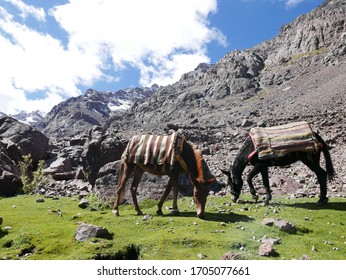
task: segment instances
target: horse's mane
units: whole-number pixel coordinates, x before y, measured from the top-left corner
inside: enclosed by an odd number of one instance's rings
[[[247,133],[245,140],[242,145],[235,159],[234,160],[233,166],[234,165],[245,156],[246,158],[247,156],[248,155],[244,155],[244,151],[248,148],[249,144],[250,143],[252,142],[251,137]]]
[[[199,160],[203,159],[202,153],[200,149],[198,149],[197,145],[189,141],[187,141],[188,143],[191,147],[195,155],[196,160]]]
[[[206,183],[206,182],[214,180],[215,177],[211,174],[211,172],[202,155],[202,153],[200,149],[198,149],[196,145],[190,142],[188,142],[192,149],[195,157],[196,163],[197,172],[198,177],[197,179],[199,183]]]

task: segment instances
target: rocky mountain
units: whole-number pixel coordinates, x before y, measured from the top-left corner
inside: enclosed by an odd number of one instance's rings
[[[101,126],[113,115],[121,114],[136,103],[148,98],[150,96],[158,89],[158,85],[154,85],[149,88],[130,88],[113,92],[102,92],[92,89],[88,89],[85,94],[80,96],[71,98],[54,106],[50,112],[46,115],[44,119],[34,125],[35,127],[51,137],[72,136],[87,132],[93,125]]]
[[[341,80],[344,74],[343,67],[346,52],[345,1],[326,1],[323,5],[310,13],[299,17],[293,22],[282,27],[278,36],[255,47],[241,51],[232,51],[213,65],[200,64],[194,71],[184,74],[178,82],[170,86],[160,88],[157,93],[129,113],[132,118],[129,122],[134,127],[155,127],[159,124],[175,123],[186,126],[197,122],[201,125],[217,125],[220,121],[224,123],[224,118],[219,119],[220,111],[230,123],[239,121],[237,116],[246,107],[250,110],[262,111],[263,118],[267,119],[268,113],[276,113],[270,105],[276,98],[280,102],[302,104],[298,97],[290,100],[289,96],[298,95],[303,98],[310,88],[299,88],[308,83],[320,91],[327,80],[330,81],[331,77],[327,77],[328,73],[333,73],[333,78]],[[289,115],[293,114],[301,116],[302,106],[295,106],[298,110],[286,110]],[[326,109],[316,105],[304,104],[310,102],[303,102],[304,106],[308,106],[319,110]],[[261,100],[269,101],[260,108],[256,103]],[[110,122],[110,127],[117,127],[119,122],[115,120]],[[306,80],[315,74],[316,80]],[[330,90],[323,95],[337,93]],[[284,91],[284,100],[279,99]],[[311,97],[312,101],[320,100],[315,98]],[[240,119],[247,117],[243,114]],[[281,106],[287,108],[286,103]],[[330,98],[334,101],[339,99]]]
[[[326,141],[331,148],[331,153],[337,175],[335,180],[328,185],[328,195],[346,197],[346,168],[343,163],[346,159],[345,147],[346,115],[345,107],[346,101],[346,2],[342,0],[327,0],[319,7],[281,28],[277,36],[252,48],[228,53],[214,65],[200,64],[195,70],[185,74],[174,84],[165,87],[146,89],[135,89],[140,92],[144,91],[142,98],[134,100],[138,93],[133,92],[132,103],[127,110],[123,110],[117,114],[112,111],[113,106],[121,106],[129,104],[110,93],[100,93],[94,90],[88,90],[85,95],[70,99],[54,107],[43,122],[37,128],[50,137],[50,149],[45,157],[48,172],[53,180],[40,192],[69,195],[76,189],[95,192],[106,199],[113,199],[121,154],[131,136],[138,133],[169,133],[178,129],[190,140],[199,146],[208,164],[222,186],[225,179],[218,168],[228,168],[237,154],[247,132],[251,127],[277,125],[300,120],[309,121],[311,125]],[[315,175],[307,167],[298,163],[283,169],[275,168],[270,169],[271,185],[281,186],[276,191],[284,189],[294,189],[294,196],[315,196],[319,193]],[[163,185],[167,182],[165,178],[145,175],[138,191],[140,200],[145,197],[156,198],[162,193]],[[260,189],[261,183],[258,177],[256,186]],[[128,94],[125,90],[115,94]],[[81,182],[87,178],[89,185]]]
[[[37,110],[36,110],[32,112],[28,112],[22,111],[17,114],[13,115],[9,115],[12,117],[23,123],[33,126],[34,126],[38,123],[44,120],[45,115],[44,113]]]

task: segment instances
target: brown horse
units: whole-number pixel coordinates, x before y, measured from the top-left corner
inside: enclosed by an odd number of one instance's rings
[[[171,136],[141,135],[134,136],[129,142],[122,156],[119,179],[113,211],[115,216],[119,216],[119,212],[118,207],[120,199],[124,196],[125,186],[131,174],[135,174],[131,187],[131,193],[135,209],[139,216],[143,214],[139,207],[137,199],[137,189],[142,177],[145,172],[155,175],[169,175],[169,180],[165,190],[158,204],[157,214],[162,215],[162,207],[165,200],[173,188],[173,209],[172,214],[179,215],[179,210],[177,205],[178,189],[178,179],[180,174],[184,173],[188,173],[191,182],[194,187],[194,192],[193,197],[197,210],[197,216],[204,219],[205,213],[205,206],[209,191],[208,187],[217,180],[211,173],[202,155],[201,151],[196,148],[194,144],[188,142],[181,136],[175,133]]]

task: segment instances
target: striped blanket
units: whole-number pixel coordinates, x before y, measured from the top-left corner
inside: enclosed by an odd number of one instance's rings
[[[279,126],[265,128],[261,127],[252,128],[250,131],[250,136],[254,144],[256,151],[258,154],[259,159],[277,158],[286,155],[287,153],[299,151],[310,152],[316,151],[318,148],[318,142],[315,137],[308,122],[296,122],[288,124]]]
[[[176,159],[175,155],[177,151],[181,151],[184,138],[177,133],[172,134],[167,136],[155,135],[137,135],[131,138],[122,156],[122,160],[125,162],[139,164],[147,165],[148,164],[157,165],[164,171],[168,167],[172,169]]]

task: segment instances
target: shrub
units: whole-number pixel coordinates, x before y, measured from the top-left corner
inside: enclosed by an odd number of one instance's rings
[[[27,194],[31,193],[36,189],[37,189],[42,186],[46,183],[47,179],[44,174],[44,170],[45,164],[44,160],[40,160],[37,167],[36,171],[32,172],[32,176],[30,176],[30,171],[32,168],[32,159],[30,154],[23,156],[23,160],[19,163],[19,165],[21,172],[21,178],[23,185],[23,190],[25,194]]]

